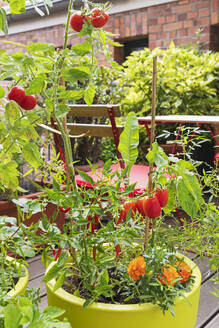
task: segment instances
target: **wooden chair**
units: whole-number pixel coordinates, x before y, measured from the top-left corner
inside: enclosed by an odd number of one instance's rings
[[[115,118],[121,116],[120,108],[119,105],[93,105],[89,106],[85,105],[70,105],[70,110],[68,116],[80,118],[88,117],[93,119],[91,124],[77,123],[67,123],[67,127],[71,135],[78,136],[82,135],[96,137],[108,137],[113,138],[116,146],[116,150],[119,163],[111,166],[111,170],[116,170],[120,166],[122,170],[125,166],[120,153],[118,150],[119,140],[120,135],[123,130],[123,126],[116,124]],[[133,165],[130,175],[130,183],[136,183],[136,189],[144,189],[146,185],[148,176],[149,167],[142,165]],[[104,124],[95,124],[95,118],[108,118],[110,122],[108,125]],[[76,181],[78,185],[84,185],[90,187],[88,183],[83,180],[79,175],[76,175]],[[93,179],[98,178],[94,175],[91,175]],[[91,174],[91,171],[86,173]]]

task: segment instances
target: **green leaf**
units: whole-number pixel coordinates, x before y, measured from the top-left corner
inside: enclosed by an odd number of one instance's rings
[[[18,164],[14,161],[9,161],[11,162],[4,163],[0,163],[0,183],[4,185],[7,188],[15,191],[19,183],[18,179],[19,173],[17,169],[18,168]]]
[[[56,113],[56,117],[58,118],[62,118],[66,116],[68,113],[70,109],[68,105],[66,103],[62,102],[60,102],[60,104],[59,102],[55,112]]]
[[[65,310],[59,308],[54,306],[47,306],[49,307],[45,307],[43,313],[44,314],[49,317],[53,319],[54,319],[64,314],[65,312]]]
[[[6,36],[8,33],[8,26],[6,13],[4,8],[0,8],[0,29]]]
[[[31,82],[28,88],[25,90],[27,95],[34,95],[39,94],[45,89],[47,84],[46,81],[46,75],[42,73],[42,74],[37,75]]]
[[[90,69],[88,67],[84,66],[79,66],[76,68],[65,69],[63,72],[64,79],[67,81],[71,81],[74,82],[80,80],[84,80],[89,79],[90,75]]]
[[[25,160],[31,164],[34,168],[38,168],[40,166],[41,162],[41,158],[40,154],[38,150],[38,148],[34,143],[30,142],[26,143],[22,151],[22,155]]]
[[[17,328],[19,327],[19,323],[22,317],[21,313],[20,312],[18,307],[14,304],[9,304],[4,308],[5,322],[5,328]]]
[[[0,86],[0,98],[4,98],[5,94],[5,93],[4,89]]]
[[[56,262],[47,272],[45,275],[44,279],[43,277],[43,282],[47,283],[48,282],[56,277],[62,269],[61,266],[60,268]]]
[[[40,52],[42,52],[49,53],[54,51],[54,45],[52,44],[37,42],[38,43],[30,42],[27,48],[27,51],[31,53]]]
[[[89,54],[92,48],[92,45],[91,44],[87,42],[84,42],[79,44],[73,45],[71,49],[78,55],[81,56],[85,56],[83,55]]]
[[[27,297],[21,297],[19,298],[18,299],[18,304],[21,311],[31,322],[33,319],[34,314],[34,310],[31,300]]]
[[[61,91],[59,94],[59,99],[65,99],[78,100],[82,98],[83,94],[83,90],[68,90],[66,91]]]
[[[93,102],[93,101],[95,94],[95,85],[91,83],[90,83],[88,87],[88,88],[85,89],[84,94],[84,99],[87,105],[90,106]]]
[[[130,167],[134,164],[137,158],[138,154],[139,134],[139,127],[137,118],[134,112],[130,112],[127,117],[125,127],[123,132],[121,133],[120,138],[118,149],[120,152],[126,165]]]
[[[168,157],[165,153],[163,149],[160,147],[159,147],[157,142],[154,142],[152,146],[152,150],[148,152],[147,156],[146,157],[149,163],[156,163],[154,164],[158,167],[168,165]]]
[[[78,170],[77,170],[79,174],[82,178],[84,180],[92,185],[95,183],[91,176],[90,176],[86,173],[82,171]]]
[[[20,14],[25,12],[26,11],[25,6],[25,0],[10,0],[9,3],[10,7],[10,11],[12,15],[15,14]]]
[[[63,271],[57,280],[54,286],[53,292],[54,290],[54,292],[59,289],[63,285],[65,281],[66,275],[67,272],[65,271]]]
[[[16,102],[12,101],[11,101],[6,104],[6,105],[4,114],[7,120],[11,123],[13,123],[20,118],[21,114],[20,111],[19,106]]]

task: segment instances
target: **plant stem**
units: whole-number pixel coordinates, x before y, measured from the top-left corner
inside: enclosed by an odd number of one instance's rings
[[[151,151],[152,149],[152,145],[154,141],[155,137],[155,125],[156,105],[156,87],[157,67],[157,57],[153,57],[153,69],[152,88],[152,113],[151,130],[150,149]],[[146,217],[145,231],[145,235],[144,248],[146,249],[148,245],[149,238],[150,218],[148,217]],[[152,189],[153,182],[152,180],[153,162],[152,162],[150,163],[149,164],[148,183],[148,193],[151,193]]]

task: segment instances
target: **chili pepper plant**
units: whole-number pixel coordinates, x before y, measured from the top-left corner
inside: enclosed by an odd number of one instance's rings
[[[94,72],[97,68],[98,53],[103,49],[112,68],[117,70],[121,68],[111,59],[108,44],[115,44],[110,33],[102,29],[108,18],[105,5],[95,5],[95,10],[90,2],[84,0],[85,6],[79,13],[72,12],[73,0],[69,4],[63,48],[58,50],[51,44],[29,42],[24,48],[25,52],[9,55],[4,52],[0,54],[1,75],[5,77],[11,75],[14,79],[14,87],[21,87],[26,91],[24,96],[35,95],[38,105],[31,109],[35,103],[32,98],[31,107],[28,101],[18,98],[10,100],[9,104],[17,104],[19,111],[17,115],[23,118],[32,113],[37,116],[35,122],[47,130],[61,136],[64,146],[64,154],[54,155],[44,168],[38,167],[42,176],[53,178],[50,186],[39,187],[44,191],[45,198],[58,206],[59,210],[66,213],[66,222],[61,233],[54,222],[55,214],[51,219],[43,215],[41,221],[27,229],[26,233],[31,243],[41,245],[42,259],[46,266],[51,259],[55,264],[46,274],[43,281],[47,282],[56,277],[55,291],[62,286],[75,295],[84,299],[84,308],[94,302],[116,303],[123,304],[150,302],[159,306],[164,311],[170,310],[174,315],[174,304],[177,297],[190,290],[193,285],[193,268],[188,266],[183,257],[176,251],[191,247],[201,256],[205,250],[210,253],[216,264],[218,240],[211,235],[212,229],[217,229],[218,209],[211,203],[205,204],[196,171],[190,162],[173,157],[169,159],[155,141],[146,155],[150,166],[149,185],[145,176],[145,190],[136,190],[134,185],[129,185],[129,172],[137,157],[138,135],[138,125],[134,112],[128,115],[125,129],[120,138],[119,149],[127,166],[123,170],[111,171],[111,160],[106,162],[101,173],[92,167],[97,179],[83,172],[78,172],[88,184],[80,187],[76,184],[70,137],[66,123],[66,116],[69,110],[69,105],[83,98],[88,105],[92,104],[95,94],[95,88],[92,80]],[[179,221],[175,218],[176,209],[183,209],[190,217]],[[80,88],[80,82],[75,89],[68,89],[68,82],[80,81],[87,82],[86,88]],[[69,39],[75,35],[83,38],[83,42],[69,47]],[[205,239],[199,235],[198,225],[205,229]],[[32,149],[28,151],[34,157],[39,152]],[[40,226],[42,232],[40,236],[35,233]],[[198,240],[202,247],[196,247],[196,238]],[[52,127],[46,124],[46,120],[52,123]],[[211,236],[211,244],[205,243]]]

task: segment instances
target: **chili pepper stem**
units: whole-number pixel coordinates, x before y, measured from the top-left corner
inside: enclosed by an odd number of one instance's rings
[[[156,88],[157,68],[157,57],[153,57],[153,68],[152,87],[152,109],[151,128],[150,148],[151,151],[152,149],[152,145],[154,141],[155,137],[155,125],[156,105]],[[146,217],[145,229],[145,233],[144,248],[145,250],[147,248],[149,239],[149,234],[150,218],[148,217]],[[152,162],[150,163],[149,164],[148,183],[148,192],[150,193],[152,190],[153,181],[152,180],[153,165],[154,163]]]

